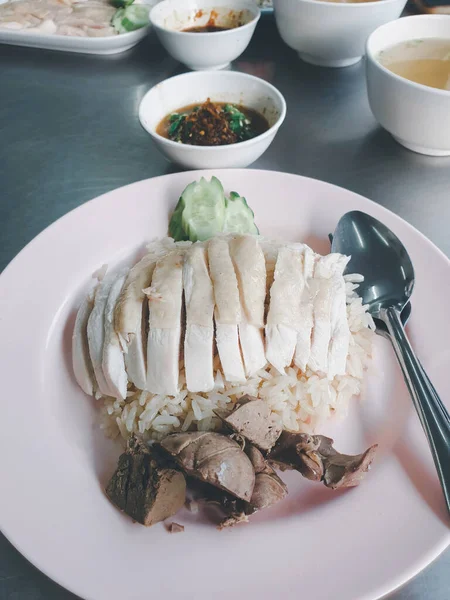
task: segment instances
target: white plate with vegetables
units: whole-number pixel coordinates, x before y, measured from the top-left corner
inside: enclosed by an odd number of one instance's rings
[[[106,55],[123,52],[133,47],[146,36],[149,30],[149,10],[158,0],[96,0],[68,0],[64,3],[60,3],[55,0],[0,0],[0,43],[69,52]]]
[[[263,14],[269,14],[273,13],[273,4],[272,0],[257,0],[256,2],[260,9]]]
[[[1,530],[31,562],[62,585],[86,599],[140,599],[150,594],[170,599],[182,596],[199,600],[249,597],[294,599],[303,594],[315,599],[375,600],[395,589],[432,561],[450,543],[448,516],[428,448],[387,340],[372,336],[352,278],[341,279],[345,257],[329,255],[328,236],[344,212],[360,209],[381,220],[402,239],[414,263],[417,281],[410,334],[443,400],[450,397],[448,340],[450,331],[445,300],[450,292],[449,262],[425,237],[392,213],[351,192],[314,180],[280,173],[246,170],[181,173],[140,182],[114,191],[76,209],[44,231],[19,254],[0,277],[3,393],[0,445],[4,493],[0,497]],[[332,310],[341,326],[332,331],[345,335],[352,364],[341,362],[330,338],[329,351],[318,357],[320,311],[314,313],[306,367],[300,367],[299,338],[295,337],[291,358],[283,350],[297,324],[278,322],[274,313],[282,314],[289,300],[280,284],[291,273],[306,273],[307,257],[313,257],[315,285],[348,311]],[[218,532],[208,511],[183,508],[185,476],[213,487],[212,453],[202,474],[188,459],[195,444],[172,445],[172,432],[193,435],[197,427],[207,437],[219,434],[224,466],[232,455],[239,458],[238,481],[220,479],[220,489],[243,503],[242,523]],[[318,435],[332,436],[340,453],[358,455],[347,472],[348,459],[320,442],[314,450],[297,444],[291,472],[270,472],[274,463],[286,464],[279,436],[311,426]],[[250,386],[279,421],[261,441],[244,430],[237,417],[252,405],[238,402]],[[139,495],[145,487],[131,485],[140,471],[124,479],[135,503],[122,505],[117,458],[123,451],[121,436],[131,444],[121,463],[139,461],[155,476],[143,506]],[[139,384],[139,352],[124,357],[124,346],[132,342],[147,298],[150,316],[147,345],[160,368],[145,371]],[[269,278],[270,248],[279,239],[266,314],[260,305],[261,321],[252,323],[245,299],[258,300],[262,271]],[[188,265],[196,275],[213,284],[213,300],[191,303],[200,290],[188,294],[184,274]],[[277,502],[261,507],[253,496],[261,473],[278,487]],[[136,265],[154,264],[150,253],[161,247],[147,288],[133,284]],[[174,340],[194,335],[196,326],[205,332],[189,350],[184,344],[184,364],[173,358]],[[238,250],[244,248],[264,264],[249,287],[243,273],[256,263]],[[251,374],[249,356],[257,357],[262,335],[268,364]],[[218,355],[212,363],[207,352],[203,362],[191,359],[216,336]],[[205,246],[167,240],[170,218],[182,193],[170,230],[179,240],[212,238]],[[149,464],[147,450],[164,449],[170,465]],[[220,332],[237,330],[242,351],[231,357],[235,336],[220,338]],[[239,392],[230,375],[237,364],[245,374]],[[221,317],[236,299],[244,317]],[[125,290],[125,318],[116,321],[117,300]],[[135,441],[157,440],[162,444],[141,452]],[[193,314],[208,306],[208,323],[199,324]],[[326,420],[345,406],[349,399],[347,418]],[[172,502],[159,502],[161,490],[173,489]],[[254,444],[264,471],[246,453]],[[304,266],[298,271],[280,268],[291,261]],[[368,360],[366,371],[357,370],[358,356]],[[221,181],[188,185],[214,175]],[[181,311],[180,286],[184,286],[186,310]],[[167,529],[183,534],[170,536],[160,519],[168,516]],[[348,399],[349,383],[360,398]],[[324,268],[333,268],[332,288]],[[428,311],[431,290],[435,292],[432,312]],[[211,432],[226,423],[230,430]],[[83,303],[91,313],[78,313]],[[210,272],[203,267],[207,252]],[[169,315],[176,323],[161,323]],[[320,368],[312,362],[325,360]]]

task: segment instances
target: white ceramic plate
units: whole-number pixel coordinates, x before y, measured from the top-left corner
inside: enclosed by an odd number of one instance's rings
[[[401,585],[432,561],[450,542],[448,517],[430,454],[387,341],[377,338],[374,361],[362,400],[353,402],[349,419],[328,429],[340,450],[357,453],[376,440],[381,448],[371,471],[361,487],[336,493],[290,472],[286,477],[291,492],[284,502],[252,518],[251,524],[220,533],[201,516],[183,512],[175,519],[187,526],[184,534],[170,536],[161,524],[149,529],[133,523],[110,504],[102,490],[117,457],[117,448],[103,437],[95,424],[95,402],[76,387],[71,371],[70,342],[75,310],[95,268],[133,253],[148,239],[166,234],[169,214],[185,185],[203,175],[217,174],[228,191],[235,190],[247,197],[262,233],[310,243],[318,251],[328,252],[327,236],[344,212],[358,208],[379,218],[403,240],[414,262],[417,278],[410,329],[411,338],[445,403],[450,397],[450,323],[446,301],[450,295],[450,262],[427,239],[391,212],[351,192],[315,180],[273,172],[242,170],[187,172],[144,181],[113,191],[76,209],[44,231],[22,251],[0,277],[0,317],[2,404],[0,423],[0,453],[2,460],[0,515],[2,530],[15,546],[42,571],[83,598],[91,600],[126,600],[192,598],[199,600],[241,598],[339,600],[375,600]]]
[[[61,35],[39,35],[31,33],[27,33],[26,30],[13,31],[0,29],[0,44],[14,45],[45,49],[87,54],[108,55],[121,53],[137,45],[149,32],[151,26],[148,26],[135,31],[118,35],[97,38],[65,36]],[[141,0],[141,3],[149,4],[149,8],[158,2],[158,0]],[[1,5],[8,0],[0,0]]]

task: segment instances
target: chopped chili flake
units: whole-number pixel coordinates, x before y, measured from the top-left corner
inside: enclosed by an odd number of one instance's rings
[[[269,125],[265,117],[253,110],[225,103],[214,103],[209,99],[200,106],[194,105],[184,108],[167,116],[157,128],[157,132],[174,141],[185,144],[205,146],[227,145],[248,140],[269,129]]]

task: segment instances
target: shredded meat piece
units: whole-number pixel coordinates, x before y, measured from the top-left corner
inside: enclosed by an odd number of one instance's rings
[[[281,467],[296,469],[306,478],[315,481],[321,481],[328,487],[334,489],[357,486],[369,470],[377,449],[377,444],[370,447],[364,453],[355,456],[342,454],[336,451],[333,446],[333,440],[325,436],[296,433],[284,431],[269,456],[270,461]]]
[[[177,533],[184,532],[185,528],[184,526],[175,522],[173,522],[167,525],[167,529],[169,532],[170,533]]]
[[[222,109],[219,108],[208,98],[206,102],[200,106],[197,111],[192,111],[186,118],[182,126],[182,130],[181,139],[183,143],[205,146],[224,145],[232,144],[238,142],[238,135],[231,130],[228,120]]]

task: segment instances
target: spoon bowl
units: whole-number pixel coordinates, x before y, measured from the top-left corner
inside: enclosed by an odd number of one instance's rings
[[[363,299],[363,303],[368,305],[372,316],[376,317],[383,308],[394,307],[400,312],[410,299],[414,285],[414,271],[412,263],[404,246],[394,233],[379,221],[367,214],[359,211],[352,211],[344,215],[340,220],[334,233],[331,251],[351,255],[351,272],[363,273],[365,278],[358,290]]]

